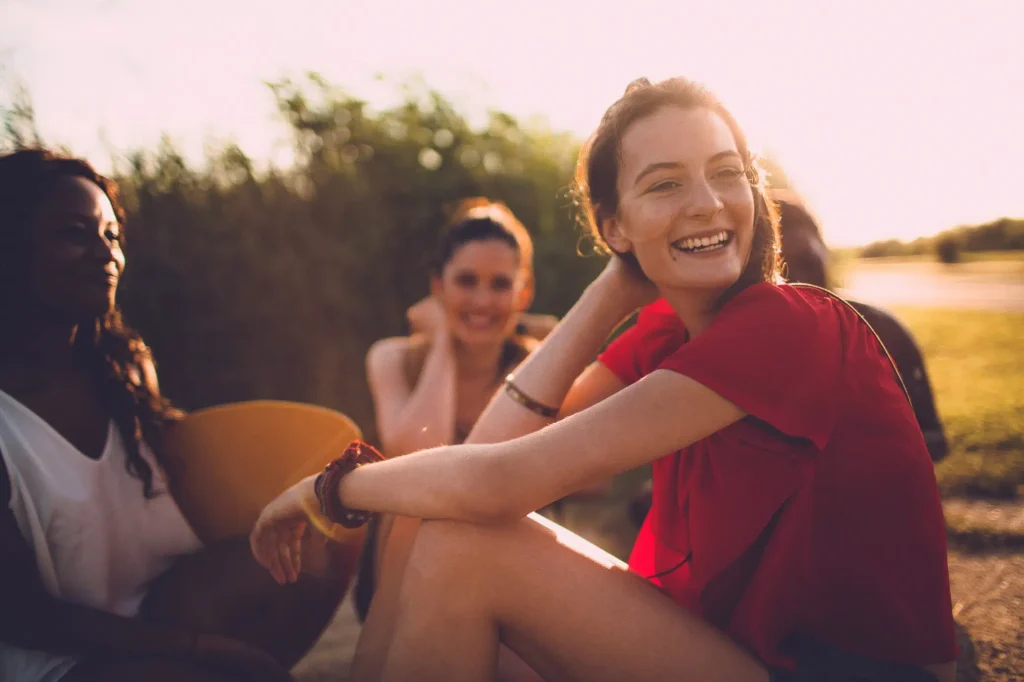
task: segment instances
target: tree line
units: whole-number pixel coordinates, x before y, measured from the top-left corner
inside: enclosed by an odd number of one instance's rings
[[[941,261],[950,263],[959,261],[963,252],[1002,251],[1011,251],[1024,250],[1024,219],[1003,218],[979,225],[959,226],[942,232],[934,236],[921,238],[906,242],[893,239],[874,242],[862,248],[858,254],[865,258],[934,255]]]
[[[125,154],[115,165],[127,212],[126,243],[128,263],[119,297],[127,319],[141,332],[157,358],[162,386],[170,398],[187,410],[233,401],[267,398],[313,402],[345,411],[372,436],[372,408],[365,379],[364,356],[371,343],[381,337],[405,333],[405,309],[428,292],[428,266],[448,208],[461,197],[481,195],[505,202],[529,229],[536,244],[537,296],[532,310],[560,315],[566,311],[603,265],[602,259],[585,257],[569,184],[580,142],[573,136],[522,123],[510,115],[493,111],[484,125],[473,127],[447,98],[423,85],[405,85],[401,104],[381,111],[312,73],[302,78],[269,84],[280,115],[290,126],[296,160],[292,167],[258,172],[252,159],[233,144],[209,153],[202,168],[189,164],[171,142]],[[5,109],[3,135],[8,147],[40,143],[29,103]]]

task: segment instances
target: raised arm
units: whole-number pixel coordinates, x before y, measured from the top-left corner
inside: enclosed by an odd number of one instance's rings
[[[653,286],[637,281],[618,259],[613,259],[605,270],[587,289],[565,317],[516,371],[514,381],[518,389],[540,403],[559,408],[558,418],[562,418],[600,402],[623,388],[624,384],[609,370],[593,360],[609,335],[627,316],[654,296]],[[497,392],[481,415],[467,439],[467,443],[492,443],[504,441],[536,431],[554,421],[526,409],[502,390]]]
[[[436,332],[430,343],[423,369],[415,386],[410,388],[404,369],[405,356],[408,351],[410,340],[406,338],[392,338],[379,341],[371,348],[367,356],[367,375],[374,404],[379,437],[385,452],[390,457],[453,442],[455,426],[455,359],[447,331]]]

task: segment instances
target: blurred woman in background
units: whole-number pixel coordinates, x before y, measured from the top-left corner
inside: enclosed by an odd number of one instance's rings
[[[433,446],[462,443],[502,381],[538,343],[529,331],[540,337],[549,330],[549,317],[524,315],[534,295],[533,246],[529,233],[505,205],[480,197],[461,200],[442,233],[431,274],[430,295],[409,309],[407,316],[412,335],[380,340],[371,347],[366,359],[368,378],[375,408],[377,430],[385,455],[391,458]],[[391,557],[403,556],[418,522],[387,517],[372,525],[364,552],[356,592],[357,611],[364,620],[381,571],[386,546]]]

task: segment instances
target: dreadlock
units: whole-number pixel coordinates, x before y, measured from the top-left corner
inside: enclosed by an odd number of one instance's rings
[[[120,310],[116,307],[103,315],[79,325],[74,350],[85,366],[93,375],[102,403],[110,413],[127,448],[127,471],[142,482],[144,496],[154,497],[152,468],[139,451],[142,443],[148,445],[163,468],[167,463],[161,445],[162,432],[167,424],[180,419],[182,415],[146,378],[152,362],[151,353],[139,334],[124,323]],[[33,245],[33,216],[57,180],[68,177],[80,177],[97,184],[108,197],[123,231],[125,218],[115,182],[99,174],[84,160],[58,155],[43,149],[25,149],[0,157],[0,278],[0,310],[8,329],[17,324],[14,302],[23,299]]]

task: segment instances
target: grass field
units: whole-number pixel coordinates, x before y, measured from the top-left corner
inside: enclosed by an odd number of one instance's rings
[[[912,331],[922,347],[951,449],[951,455],[937,467],[940,484],[946,494],[982,495],[1004,497],[1024,497],[1024,338],[1024,314],[982,311],[900,308],[893,310]]]

